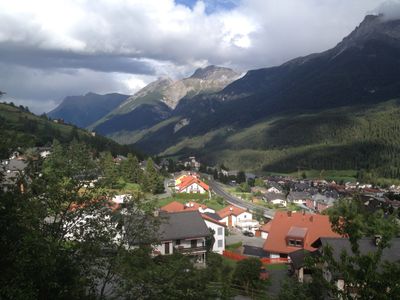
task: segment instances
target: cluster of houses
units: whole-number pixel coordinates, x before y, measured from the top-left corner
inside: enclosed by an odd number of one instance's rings
[[[156,250],[161,254],[168,254],[173,252],[174,247],[186,248],[186,254],[193,254],[190,248],[198,248],[189,242],[193,239],[200,239],[198,236],[190,236],[193,228],[194,224],[204,223],[209,230],[201,237],[201,242],[197,242],[196,246],[206,240],[206,237],[212,235],[214,242],[211,250],[216,253],[222,254],[225,249],[225,232],[227,228],[235,227],[241,230],[251,231],[255,232],[259,225],[258,221],[252,219],[252,214],[246,210],[232,205],[226,207],[218,211],[213,210],[205,205],[190,201],[184,204],[176,201],[174,201],[160,208],[160,210],[167,221],[163,225],[170,233],[166,241],[161,233],[161,244]],[[185,214],[189,212],[192,218],[177,217],[178,214]],[[180,218],[180,228],[176,227],[175,219]],[[177,228],[177,233],[175,237],[172,233],[172,227]],[[188,231],[184,239],[180,235],[187,229]],[[201,229],[203,226],[197,225],[200,233],[205,231]],[[203,222],[197,221],[193,223],[193,218],[198,219],[202,219]],[[198,261],[205,261],[203,258]],[[198,252],[195,249],[195,254]]]
[[[348,183],[340,185],[333,181],[329,182],[322,180],[301,180],[285,177],[270,177],[264,180],[267,187],[252,187],[252,193],[258,195],[261,200],[279,207],[287,207],[290,203],[295,204],[300,207],[300,209],[312,212],[320,213],[330,207],[332,207],[337,200],[344,197],[351,197],[356,194],[362,196],[366,205],[388,205],[394,208],[400,207],[400,201],[392,201],[385,197],[386,193],[390,192],[397,193],[390,189],[373,188],[371,184]],[[372,203],[367,203],[368,198]]]

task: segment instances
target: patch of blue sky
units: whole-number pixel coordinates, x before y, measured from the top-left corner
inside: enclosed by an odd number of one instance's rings
[[[240,2],[240,0],[202,0],[205,4],[205,11],[207,14],[211,14],[220,11],[227,10],[231,10],[238,6]],[[192,9],[196,4],[199,0],[175,0],[175,3],[179,4],[184,5]]]

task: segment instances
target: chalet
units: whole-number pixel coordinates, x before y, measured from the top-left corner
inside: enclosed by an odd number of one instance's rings
[[[252,214],[246,210],[232,205],[231,205],[224,208],[217,212],[221,219],[222,223],[229,227],[236,227],[244,231],[250,231],[254,233],[257,228],[258,230],[259,225],[258,221],[252,219]]]
[[[282,189],[277,189],[279,188],[273,186],[269,188],[265,191],[268,193],[273,193],[277,194],[282,193]]]
[[[287,205],[286,197],[284,194],[280,193],[267,193],[263,195],[263,199],[268,202],[275,205],[283,207],[286,207]]]
[[[199,211],[208,228],[214,230],[214,243],[212,251],[217,253],[222,254],[225,249],[225,231],[226,225],[221,222],[220,215],[216,214],[214,210],[207,207],[206,205],[193,202],[189,202],[184,204],[174,201],[160,208],[161,211],[172,213],[176,212]]]
[[[210,193],[210,189],[209,186],[202,181],[197,177],[192,175],[188,175],[177,179],[176,182],[175,189],[177,193],[198,193],[202,194],[206,193]]]
[[[306,192],[298,192],[292,191],[288,194],[287,199],[288,201],[295,204],[305,204],[307,200],[312,198],[311,194],[310,194]]]
[[[167,213],[160,213],[161,223],[158,233],[160,243],[154,247],[153,254],[166,255],[174,253],[180,253],[191,257],[194,263],[205,265],[206,259],[206,238],[210,235],[210,231],[205,222],[198,211],[183,211],[185,212]]]
[[[339,196],[337,192],[328,192],[328,191],[323,194],[318,193],[318,194],[313,195],[311,199],[307,199],[305,205],[309,208],[315,210],[313,211],[321,212],[330,207],[333,206]]]
[[[331,228],[331,224],[328,216],[302,213],[277,211],[275,214],[274,219],[270,221],[271,225],[268,235],[263,247],[264,250],[269,253],[269,258],[277,258],[281,257],[286,258],[290,253],[300,249],[305,249],[311,251],[316,250],[311,244],[320,237],[339,237],[339,235],[333,232]]]

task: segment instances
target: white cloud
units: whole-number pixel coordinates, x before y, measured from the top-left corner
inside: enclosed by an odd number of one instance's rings
[[[23,99],[40,99],[48,101],[84,91],[105,92],[117,91],[132,92],[156,76],[165,74],[174,78],[191,74],[196,67],[214,64],[234,67],[240,71],[276,65],[294,57],[328,49],[337,43],[360,23],[366,14],[382,4],[384,0],[250,0],[234,1],[236,6],[229,10],[220,9],[209,12],[210,1],[198,1],[193,9],[177,4],[172,0],[30,0],[0,0],[0,49],[5,43],[24,46],[23,59],[0,58],[0,63],[6,64],[11,73],[24,72],[30,73],[12,77],[3,72],[0,76],[0,88]],[[94,57],[87,64],[80,61],[85,55]],[[45,67],[37,63],[38,56],[46,63]],[[65,75],[67,69],[74,70],[74,76]],[[45,59],[49,52],[53,50],[51,59]],[[155,74],[149,74],[152,66],[156,69]],[[109,60],[97,67],[104,58]],[[32,48],[36,54],[29,57]],[[113,69],[110,65],[114,63],[119,65]],[[56,80],[55,88],[49,84]],[[34,89],[39,82],[40,89]],[[22,76],[24,81],[17,80]],[[132,66],[124,68],[124,64]]]

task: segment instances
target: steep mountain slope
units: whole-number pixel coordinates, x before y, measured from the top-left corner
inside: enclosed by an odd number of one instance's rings
[[[87,93],[86,95],[80,96],[69,96],[64,99],[59,106],[52,111],[48,113],[48,117],[55,119],[64,119],[64,121],[75,125],[84,128],[101,118],[119,105],[130,96],[115,93],[103,95],[92,93]]]
[[[300,140],[305,150],[322,144],[325,134],[315,136],[315,129],[324,126],[329,129],[331,125],[340,137],[345,135],[349,127],[337,128],[332,125],[338,122],[343,125],[353,124],[352,115],[346,116],[347,124],[339,114],[326,125],[324,114],[330,109],[346,106],[345,113],[356,107],[367,107],[372,110],[375,104],[400,97],[400,20],[387,20],[382,16],[368,16],[353,32],[334,48],[325,52],[295,59],[277,67],[250,71],[242,78],[229,85],[221,92],[210,95],[202,95],[181,101],[172,114],[173,122],[163,121],[164,126],[158,125],[157,130],[151,129],[141,135],[135,144],[140,148],[150,152],[172,155],[184,153],[199,154],[215,162],[226,162],[230,159],[225,152],[230,150],[237,149],[235,156],[236,163],[231,160],[232,167],[246,160],[246,167],[259,170],[263,168],[276,169],[295,170],[299,167],[317,167],[306,151],[301,164],[297,162],[303,155],[295,156],[293,152],[286,150],[298,147],[295,141]],[[371,134],[361,125],[362,131],[366,134],[358,140],[363,145],[362,149],[367,152],[379,143],[379,150],[386,146],[391,147],[386,140],[379,140],[379,136]],[[300,122],[290,131],[282,131],[283,124],[287,127],[294,122],[292,116],[304,114],[318,115],[306,123]],[[248,129],[269,124],[279,118],[281,126],[272,126],[267,135],[263,130],[249,136]],[[363,167],[357,163],[347,163],[354,158],[345,155],[335,165],[331,164],[329,168]],[[269,153],[274,149],[278,155],[273,161],[259,160],[252,158],[254,151]],[[338,147],[337,153],[341,153],[342,146],[351,149],[360,149],[349,141],[332,141],[328,139],[327,143],[335,143]],[[383,135],[389,135],[390,130],[381,124],[375,129]],[[275,143],[270,137],[292,136],[283,143]],[[328,156],[333,152],[324,146],[319,151],[321,157]],[[386,111],[388,117],[397,110],[397,102]],[[365,126],[365,118],[370,120],[367,113],[360,121]],[[234,139],[238,135],[244,135],[246,139]],[[218,152],[213,144],[219,145]],[[343,150],[343,153],[356,153]],[[394,121],[394,128],[399,125]],[[244,154],[243,149],[250,150]],[[290,132],[297,132],[294,136]]]
[[[56,123],[47,119],[46,117],[39,117],[18,107],[3,103],[0,103],[0,159],[7,158],[10,151],[14,150],[18,147],[24,148],[49,145],[56,139],[63,143],[67,143],[75,139],[83,142],[98,152],[103,151],[110,151],[116,154],[125,154],[129,152],[134,152],[132,147],[124,146],[120,145],[109,139],[98,135],[94,136],[88,132],[71,125]]]
[[[121,105],[106,116],[88,127],[101,133],[112,136],[119,135],[126,136],[127,139],[132,136],[132,132],[147,128],[171,116],[173,110],[183,97],[189,99],[197,95],[211,93],[219,91],[239,77],[239,74],[230,69],[216,66],[208,66],[208,67],[196,70],[191,77],[176,81],[169,78],[162,78],[150,84],[126,100]]]

